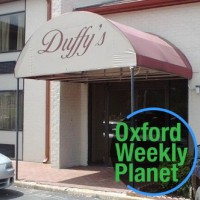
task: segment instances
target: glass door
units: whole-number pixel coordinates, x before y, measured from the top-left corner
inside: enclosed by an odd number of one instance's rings
[[[126,83],[106,83],[92,84],[90,87],[90,99],[89,103],[90,107],[90,114],[89,122],[90,120],[89,146],[89,163],[102,164],[111,165],[111,161],[112,151],[114,151],[113,141],[115,138],[115,128],[117,123],[125,118],[130,112],[130,85],[127,81]]]
[[[113,83],[109,85],[109,94],[108,92],[109,98],[109,103],[108,108],[107,110],[109,119],[108,120],[108,131],[106,132],[107,136],[108,145],[107,152],[107,162],[110,166],[112,164],[111,162],[115,160],[116,155],[115,150],[115,144],[116,140],[115,135],[116,126],[120,121],[124,121],[127,115],[130,114],[131,108],[131,101],[130,84],[129,82],[125,82],[123,83]]]
[[[102,164],[111,165],[111,161],[115,154],[115,128],[117,123],[124,120],[124,119],[131,111],[130,104],[131,106],[130,82],[118,82],[114,83],[94,83],[90,85],[89,108],[89,149],[88,153],[89,159],[89,163]],[[170,109],[176,112],[187,120],[187,80],[172,80],[168,81],[151,81],[135,82],[135,108],[136,110],[149,107],[157,107]],[[160,112],[155,112],[151,113],[144,113],[144,115],[138,117],[137,121],[138,125],[145,121],[150,123],[158,127],[163,127],[172,122],[170,122],[169,116],[163,115],[160,116]],[[184,139],[187,143],[187,134]]]

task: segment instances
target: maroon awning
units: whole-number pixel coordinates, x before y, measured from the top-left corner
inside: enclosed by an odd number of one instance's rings
[[[137,63],[138,66],[140,66],[158,70],[178,75],[185,78],[190,79],[192,78],[192,68],[187,58],[186,57],[179,49],[169,42],[159,37],[159,36],[148,33],[143,32],[131,27],[112,21],[111,22],[125,35],[132,45],[136,53]]]

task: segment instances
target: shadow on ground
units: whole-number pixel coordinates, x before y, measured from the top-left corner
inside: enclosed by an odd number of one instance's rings
[[[7,200],[14,199],[20,197],[24,195],[24,193],[14,190],[10,189],[4,189],[0,190],[0,200]]]
[[[114,171],[112,167],[86,167],[88,168],[80,167],[75,167],[77,168],[73,168],[73,170],[86,170],[92,172],[91,174],[86,174],[75,178],[69,179],[62,181],[59,182],[61,183],[77,185],[83,185],[88,186],[110,188],[121,189],[125,189],[126,187],[126,185],[121,182],[115,182],[115,178]]]

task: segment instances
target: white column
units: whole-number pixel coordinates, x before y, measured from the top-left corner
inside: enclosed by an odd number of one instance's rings
[[[50,129],[51,137],[50,151],[50,156],[51,162],[53,167],[59,168],[60,164],[60,124],[60,87],[60,82],[51,82],[51,95],[50,106],[51,104],[50,113]]]
[[[74,166],[80,165],[81,147],[81,111],[80,113],[81,107],[81,84],[77,83],[61,83],[61,89],[60,110],[60,168],[64,168]]]
[[[53,167],[59,168],[60,166],[60,100],[61,90],[60,92],[61,87],[61,83],[57,81],[52,81],[51,84],[51,94],[50,99],[51,97],[50,104],[51,108],[50,109],[50,158],[52,166]],[[61,13],[61,0],[52,0],[52,18],[53,18],[60,15]]]

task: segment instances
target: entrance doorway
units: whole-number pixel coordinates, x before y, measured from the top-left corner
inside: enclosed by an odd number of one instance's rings
[[[115,137],[115,132],[114,130],[117,123],[125,118],[131,111],[131,93],[130,82],[110,82],[106,83],[94,83],[90,84],[89,95],[89,153],[88,151],[89,164],[100,164],[111,165],[111,161],[112,151],[115,151],[114,146],[112,142]],[[166,108],[171,110],[175,112],[181,116],[187,121],[187,104],[188,106],[187,80],[180,79],[182,80],[152,81],[136,81],[135,86],[135,92],[134,96],[135,100],[135,109],[137,110],[142,108],[151,107],[157,107]],[[167,118],[155,123],[159,123],[162,127],[165,123],[169,123]],[[150,122],[152,119],[151,115],[148,120],[148,115],[146,115],[145,120]],[[186,142],[188,141],[187,134],[184,136]]]

